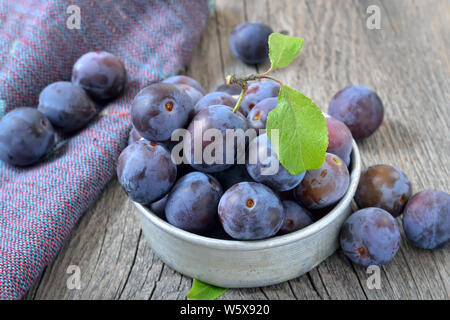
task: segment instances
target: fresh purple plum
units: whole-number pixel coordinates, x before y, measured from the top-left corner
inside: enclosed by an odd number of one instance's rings
[[[313,223],[309,212],[304,208],[299,205],[293,201],[282,201],[285,212],[285,219],[283,224],[279,232],[281,234],[287,234],[301,229]]]
[[[394,217],[398,217],[401,213],[410,196],[412,191],[410,181],[402,171],[389,165],[376,165],[366,169],[362,172],[357,190],[354,198],[359,208],[376,207],[381,208],[392,214]]]
[[[182,177],[175,185],[169,194],[165,208],[166,219],[169,223],[183,230],[195,233],[202,234],[213,230],[218,222],[217,213],[217,206],[222,195],[222,188],[217,180],[212,176],[199,172],[192,172]]]
[[[254,240],[268,238],[273,236],[280,230],[285,218],[283,205],[277,195],[269,188],[265,185],[253,182],[242,182],[233,186],[225,192],[220,200],[218,208],[219,218],[224,229],[229,235],[235,239],[244,240]]]
[[[177,85],[178,84],[183,84],[188,85],[196,89],[203,95],[206,93],[200,83],[191,77],[183,75],[176,75],[168,78],[167,78],[161,82],[166,83],[168,83]]]
[[[96,115],[97,111],[95,105],[86,93],[83,88],[74,84],[71,82],[60,81],[51,84],[44,88],[40,94],[39,101],[38,110],[44,114],[50,121],[55,128],[67,133],[81,129],[83,127]]]
[[[328,112],[331,116],[345,123],[350,130],[354,139],[363,139],[373,134],[378,129],[382,122],[384,113],[384,108],[381,100],[375,92],[367,88],[360,86],[351,86],[341,90],[332,98]]]
[[[257,104],[261,101],[267,98],[278,97],[280,89],[280,85],[278,83],[271,81],[262,81],[264,82],[259,82],[251,84],[248,89],[244,97],[239,109],[243,115],[247,117],[249,113],[255,106]]]
[[[325,159],[324,163],[321,168],[314,170],[308,170],[303,180],[294,192],[295,197],[299,204],[303,204],[307,209],[312,210],[322,209],[336,203],[344,196],[348,189],[350,181],[349,172],[343,160],[334,154],[327,153]]]
[[[148,204],[160,199],[168,193],[174,183],[177,176],[177,166],[171,161],[171,156],[168,150],[160,144],[144,140],[140,140],[125,148],[120,155],[118,159],[117,170],[118,179],[125,191],[132,200],[144,204]]]
[[[101,101],[106,101],[118,97],[123,91],[125,87],[127,79],[126,69],[122,60],[110,53],[102,51],[92,51],[94,52],[89,52],[80,57],[73,66],[72,75],[72,82],[77,85],[81,86],[94,100]]]
[[[425,190],[414,195],[408,202],[403,213],[403,228],[408,239],[417,247],[425,249],[436,249],[448,247],[450,243],[450,194],[439,190]]]
[[[193,108],[193,104],[191,99],[185,92],[174,85],[165,83],[155,83],[141,90],[135,97],[131,104],[131,118],[134,126],[141,136],[150,141],[165,141],[170,139],[173,131],[186,126],[188,121],[189,115]]]
[[[226,93],[222,92],[211,92],[200,99],[197,103],[194,108],[194,115],[206,108],[213,105],[225,105],[230,107],[234,107],[236,103],[236,99],[234,98],[230,95]]]
[[[271,98],[267,98],[257,103],[250,111],[247,117],[248,122],[250,127],[256,129],[265,129],[266,125],[267,117],[270,111],[271,111],[277,107],[278,99],[276,96]]]
[[[268,26],[259,22],[243,22],[235,27],[232,32],[230,38],[230,45],[232,53],[240,60],[247,64],[258,64],[267,60],[269,51],[268,42],[269,35],[274,31]]]
[[[401,238],[398,226],[394,218],[389,213],[382,209],[378,208],[366,208],[353,213],[346,221],[341,229],[340,238],[340,243],[344,253],[352,262],[365,267],[372,265],[384,265],[393,259],[399,248]]]
[[[225,170],[231,167],[234,163],[227,163],[227,154],[226,131],[228,129],[234,130],[240,129],[245,132],[248,128],[246,119],[239,113],[234,113],[230,107],[226,106],[217,105],[211,106],[199,112],[192,120],[188,127],[189,139],[184,139],[184,151],[190,150],[190,156],[186,155],[188,161],[191,166],[197,170],[205,172],[217,172]],[[245,141],[234,138],[234,160],[239,155],[245,155]],[[204,138],[205,132],[214,133],[209,129],[215,129],[215,133],[220,134],[219,141],[215,141],[215,135],[208,139]],[[221,151],[222,157],[219,156]],[[217,148],[212,147],[217,146]]]
[[[326,121],[328,132],[328,140],[329,142],[327,152],[334,154],[342,158],[348,167],[351,159],[353,137],[348,127],[341,121],[332,117],[327,115],[326,117]]]
[[[55,141],[55,134],[52,126],[47,117],[35,108],[27,107],[21,107],[12,110],[0,119],[0,160],[15,166],[27,166],[36,163],[54,147]]]
[[[247,165],[247,170],[250,176],[257,182],[262,183],[270,187],[275,191],[279,192],[284,191],[291,190],[298,186],[305,176],[306,172],[295,175],[290,174],[281,164],[275,151],[267,135],[268,134],[262,134],[252,140],[249,145],[249,159]]]

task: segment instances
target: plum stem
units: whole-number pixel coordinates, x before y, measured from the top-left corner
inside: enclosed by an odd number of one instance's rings
[[[235,75],[228,75],[226,78],[226,84],[229,85],[235,84],[240,86],[242,89],[240,96],[233,110],[234,114],[238,111],[244,97],[248,89],[248,81],[253,81],[263,79],[267,79],[276,82],[282,86],[284,86],[282,82],[272,77],[268,76],[272,71],[272,70],[271,66],[266,72],[259,74],[252,74],[242,77],[238,77]]]
[[[243,88],[240,95],[238,100],[233,110],[233,111],[235,114],[238,110],[247,91],[247,88]]]

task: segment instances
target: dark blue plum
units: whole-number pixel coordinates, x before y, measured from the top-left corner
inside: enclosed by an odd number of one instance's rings
[[[168,150],[160,144],[144,140],[140,140],[130,145],[123,150],[118,159],[117,170],[118,180],[130,198],[134,201],[144,204],[148,204],[160,199],[169,192],[177,177],[177,166],[171,161],[171,156]]]
[[[327,152],[324,163],[321,168],[314,170],[308,170],[304,178],[298,187],[294,190],[294,194],[297,201],[308,209],[311,210],[323,209],[336,203],[344,196],[348,189],[350,181],[349,172],[344,161],[337,156]]]
[[[274,97],[278,97],[280,89],[280,85],[278,83],[271,81],[264,81],[262,82],[258,82],[250,85],[247,92],[242,101],[241,105],[239,109],[243,115],[247,117],[249,113],[254,107],[258,103],[265,99]]]
[[[182,177],[175,185],[169,194],[165,208],[165,213],[167,221],[171,224],[183,230],[199,234],[203,234],[207,232],[212,231],[218,222],[217,215],[217,206],[222,195],[222,188],[217,180],[212,176],[199,172],[192,172]]]
[[[352,147],[353,138],[351,133],[349,129],[343,122],[328,115],[326,117],[326,121],[328,132],[328,143],[329,141],[327,152],[334,154],[338,156],[349,166],[350,162],[350,158],[352,151],[353,145]]]
[[[378,129],[382,122],[384,113],[384,108],[381,100],[375,92],[367,88],[360,86],[350,86],[339,91],[331,100],[328,112],[331,116],[345,123],[350,130],[354,139],[363,139],[373,134]]]
[[[414,195],[408,202],[403,213],[403,228],[408,239],[417,247],[425,249],[435,249],[448,247],[450,243],[450,194],[437,190],[425,190]]]
[[[47,116],[47,117],[55,128],[67,133],[78,130],[85,126],[96,114],[97,110],[93,102],[82,88],[70,82],[60,81],[49,85],[40,93],[39,100],[38,110]]]
[[[232,53],[240,60],[247,64],[258,64],[267,60],[269,51],[268,42],[269,35],[274,31],[268,26],[259,22],[243,22],[235,27],[232,32],[230,38],[230,45]]]
[[[203,98],[203,94],[198,90],[195,88],[185,84],[176,84],[176,86],[182,90],[191,98],[193,106],[194,105]]]
[[[28,107],[21,107],[13,110],[0,119],[0,160],[15,166],[27,166],[36,163],[54,147],[55,141],[55,134],[52,125],[46,116],[34,108]]]
[[[173,131],[186,126],[188,121],[189,115],[193,108],[193,104],[191,98],[182,90],[173,84],[161,83],[155,83],[141,90],[136,96],[131,104],[131,118],[134,126],[141,136],[150,141],[165,141],[170,139]]]
[[[285,219],[283,224],[278,234],[287,234],[301,229],[313,223],[313,221],[308,211],[293,201],[282,201],[285,212]]]
[[[119,96],[123,91],[125,87],[127,79],[126,70],[122,60],[108,52],[100,51],[96,51],[94,52],[89,52],[80,57],[73,66],[72,75],[72,82],[77,85],[81,86],[93,99],[101,102],[113,99]]]
[[[190,150],[190,157],[186,155],[188,162],[194,169],[205,172],[217,172],[225,170],[231,167],[236,162],[227,163],[226,130],[235,130],[240,129],[245,132],[248,128],[246,119],[239,113],[234,113],[230,107],[226,106],[217,105],[211,106],[199,112],[192,120],[188,127],[189,137],[184,140],[184,151]],[[234,160],[239,155],[245,155],[246,142],[239,139],[234,139]],[[215,136],[210,139],[203,138],[206,131],[211,133],[211,129],[216,129],[221,134],[219,141],[215,141]],[[222,157],[214,151],[218,149],[222,150]],[[195,125],[197,128],[197,134],[195,131]],[[212,148],[215,146],[219,148]]]
[[[206,95],[198,101],[194,108],[194,115],[206,108],[213,105],[225,105],[230,107],[234,107],[236,103],[236,99],[234,98],[230,95],[226,93],[222,92],[212,92]]]
[[[389,165],[376,165],[366,169],[362,172],[357,190],[354,198],[359,208],[376,207],[381,208],[392,214],[394,217],[398,217],[401,213],[408,200],[411,195],[412,190],[410,181],[406,175],[400,170]]]
[[[350,260],[359,265],[366,267],[373,265],[384,265],[393,259],[399,248],[401,238],[398,226],[394,218],[389,213],[382,209],[376,208],[366,208],[353,213],[346,221],[342,227],[340,235],[340,243],[344,253]]]
[[[283,206],[278,196],[269,188],[265,185],[253,182],[242,182],[233,186],[225,192],[220,200],[218,208],[219,218],[224,229],[232,238],[242,240],[254,240],[268,238],[274,236],[280,229],[284,221],[285,216]]]
[[[275,151],[267,135],[266,134],[262,134],[251,141],[249,145],[249,159],[247,165],[247,170],[250,176],[256,181],[264,184],[279,192],[291,190],[298,186],[305,176],[306,172],[295,175],[290,174],[281,164]]]
[[[237,164],[224,171],[218,172],[213,174],[218,180],[221,184],[224,190],[227,190],[234,185],[241,182],[250,182],[254,181],[250,176],[247,171],[246,164]]]
[[[197,81],[191,77],[183,75],[176,75],[168,78],[167,78],[161,82],[166,83],[168,83],[177,85],[178,84],[183,84],[188,85],[196,89],[204,96],[205,92],[201,84]]]
[[[267,98],[257,103],[250,111],[247,117],[248,122],[250,127],[256,129],[265,129],[266,125],[267,117],[270,111],[271,111],[277,107],[278,99],[276,96],[271,98]]]
[[[222,84],[215,89],[214,92],[223,92],[227,93],[232,96],[237,95],[238,95],[241,93],[242,89],[239,85],[235,84],[228,85],[226,84]]]

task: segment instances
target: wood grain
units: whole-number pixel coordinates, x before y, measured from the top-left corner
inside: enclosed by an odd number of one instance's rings
[[[290,0],[270,1],[216,0],[216,12],[212,16],[190,63],[186,68],[186,73],[200,80],[206,89],[212,90],[221,83],[227,74],[243,74],[266,69],[268,65],[246,66],[233,57],[229,48],[229,35],[234,25],[246,20],[258,20],[270,24],[275,31],[305,37],[305,43],[300,57],[286,70],[277,71],[273,76],[312,97],[325,111],[333,94],[342,87],[352,84],[361,84],[375,89],[385,103],[385,122],[374,135],[359,143],[364,166],[382,163],[392,164],[403,170],[410,178],[416,191],[424,189],[441,189],[449,192],[450,148],[450,66],[448,53],[450,46],[450,3],[446,0],[369,0],[356,1],[321,0],[311,1]],[[173,271],[159,260],[145,242],[136,217],[136,211],[114,179],[91,209],[84,215],[54,262],[47,267],[26,298],[37,299],[185,299],[192,280]],[[381,269],[381,290],[369,290],[366,283],[368,275],[364,269],[351,263],[340,250],[306,275],[279,285],[262,288],[229,290],[221,299],[450,299],[450,250],[426,251],[412,247],[403,235],[401,249],[393,261]],[[69,290],[66,285],[67,269],[71,264],[81,267],[81,289]],[[381,10],[381,30],[369,30],[366,26],[368,5],[377,5]]]

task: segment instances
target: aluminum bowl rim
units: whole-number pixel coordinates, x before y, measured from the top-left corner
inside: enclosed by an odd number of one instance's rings
[[[302,229],[289,234],[274,237],[266,239],[248,241],[215,239],[205,236],[195,234],[178,228],[172,225],[160,218],[140,203],[133,202],[143,216],[160,229],[180,239],[199,246],[204,246],[213,249],[235,251],[254,251],[267,249],[286,245],[306,239],[323,230],[339,216],[343,213],[345,208],[350,205],[358,185],[361,169],[361,162],[359,150],[355,141],[353,139],[352,146],[352,167],[349,187],[345,195],[327,215],[310,225]]]

